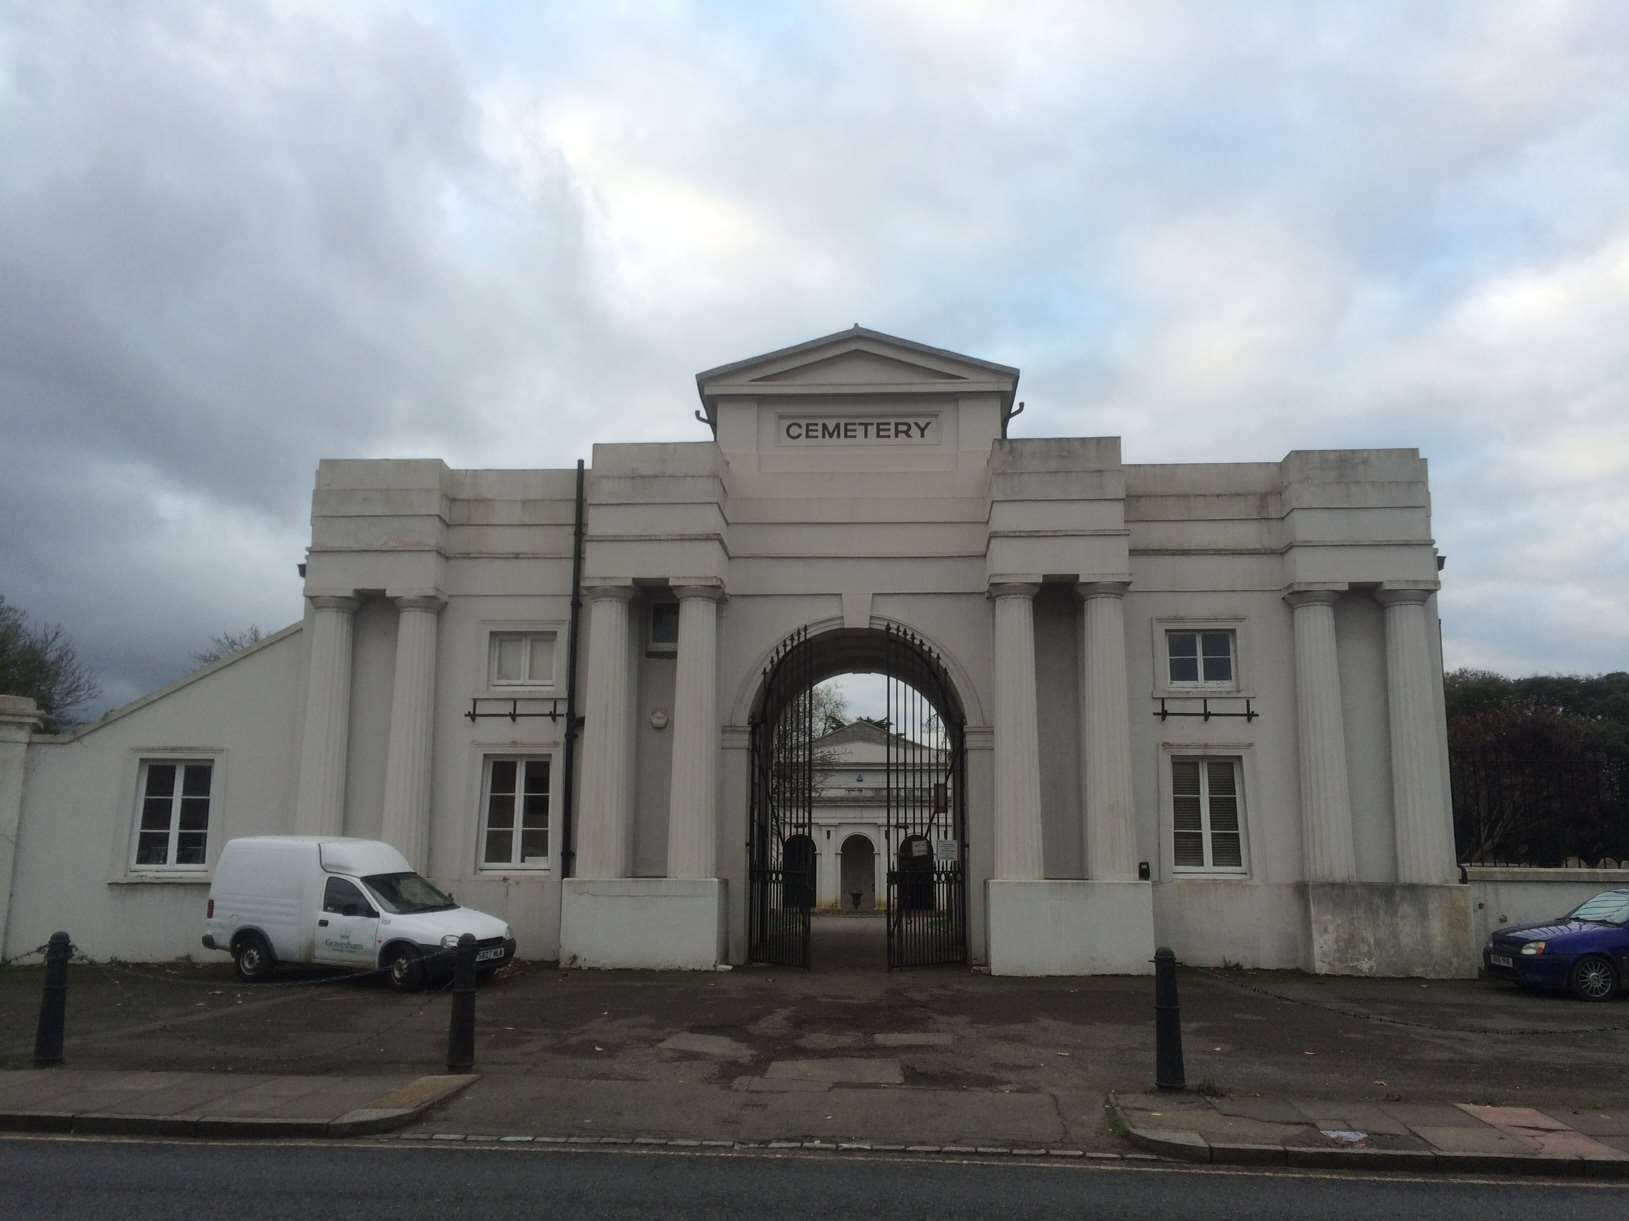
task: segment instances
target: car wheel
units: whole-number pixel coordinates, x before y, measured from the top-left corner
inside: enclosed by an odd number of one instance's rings
[[[234,943],[233,952],[234,962],[239,978],[247,982],[259,982],[269,977],[275,965],[275,960],[269,945],[262,935],[251,932],[243,935]]]
[[[410,946],[399,944],[387,951],[383,964],[393,988],[401,993],[421,990],[425,979],[423,961],[417,950]]]
[[[1610,999],[1618,989],[1618,972],[1608,959],[1598,956],[1590,956],[1581,959],[1573,966],[1569,978],[1570,987],[1574,994],[1583,1000],[1602,1001]]]

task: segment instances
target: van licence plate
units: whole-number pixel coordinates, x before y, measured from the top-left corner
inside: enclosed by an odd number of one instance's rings
[[[481,950],[478,951],[475,957],[475,962],[480,962],[503,958],[505,953],[505,948],[500,946]],[[1509,965],[1507,959],[1505,965]]]
[[[1513,968],[1513,960],[1510,956],[1498,954],[1490,954],[1489,959],[1491,964],[1500,967],[1509,968]]]

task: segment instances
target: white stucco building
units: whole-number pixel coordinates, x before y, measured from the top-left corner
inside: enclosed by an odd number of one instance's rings
[[[954,777],[925,812],[955,824],[936,856],[955,894],[936,909],[971,961],[1005,973],[1146,971],[1157,941],[1190,962],[1386,974],[1474,972],[1468,891],[1455,883],[1426,462],[1413,449],[1301,452],[1254,464],[1126,464],[1117,437],[1013,439],[1017,370],[857,328],[700,374],[695,442],[595,445],[582,493],[575,470],[449,470],[441,461],[323,461],[316,474],[301,623],[71,735],[39,736],[16,701],[0,704],[0,949],[14,956],[63,926],[89,954],[142,959],[196,953],[210,866],[226,839],[247,833],[341,833],[387,839],[461,900],[510,920],[524,956],[588,965],[707,967],[779,954],[760,934],[775,909],[787,827],[765,728],[804,684],[852,670],[885,670],[928,691],[951,734]]]

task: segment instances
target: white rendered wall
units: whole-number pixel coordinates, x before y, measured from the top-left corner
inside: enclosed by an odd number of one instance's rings
[[[35,739],[30,746],[10,920],[3,952],[7,958],[35,948],[57,929],[68,931],[82,952],[95,959],[163,960],[184,957],[215,960],[200,944],[209,874],[137,873],[131,864],[139,763],[144,756],[212,759],[215,810],[206,854],[211,866],[226,839],[245,834],[292,833],[299,758],[297,723],[304,706],[304,637],[292,627],[250,653],[224,661],[77,734]]]

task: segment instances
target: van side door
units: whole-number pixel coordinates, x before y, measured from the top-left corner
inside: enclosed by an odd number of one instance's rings
[[[314,957],[316,962],[369,968],[376,966],[379,915],[357,884],[346,878],[329,875],[324,886],[322,911],[317,920]]]

